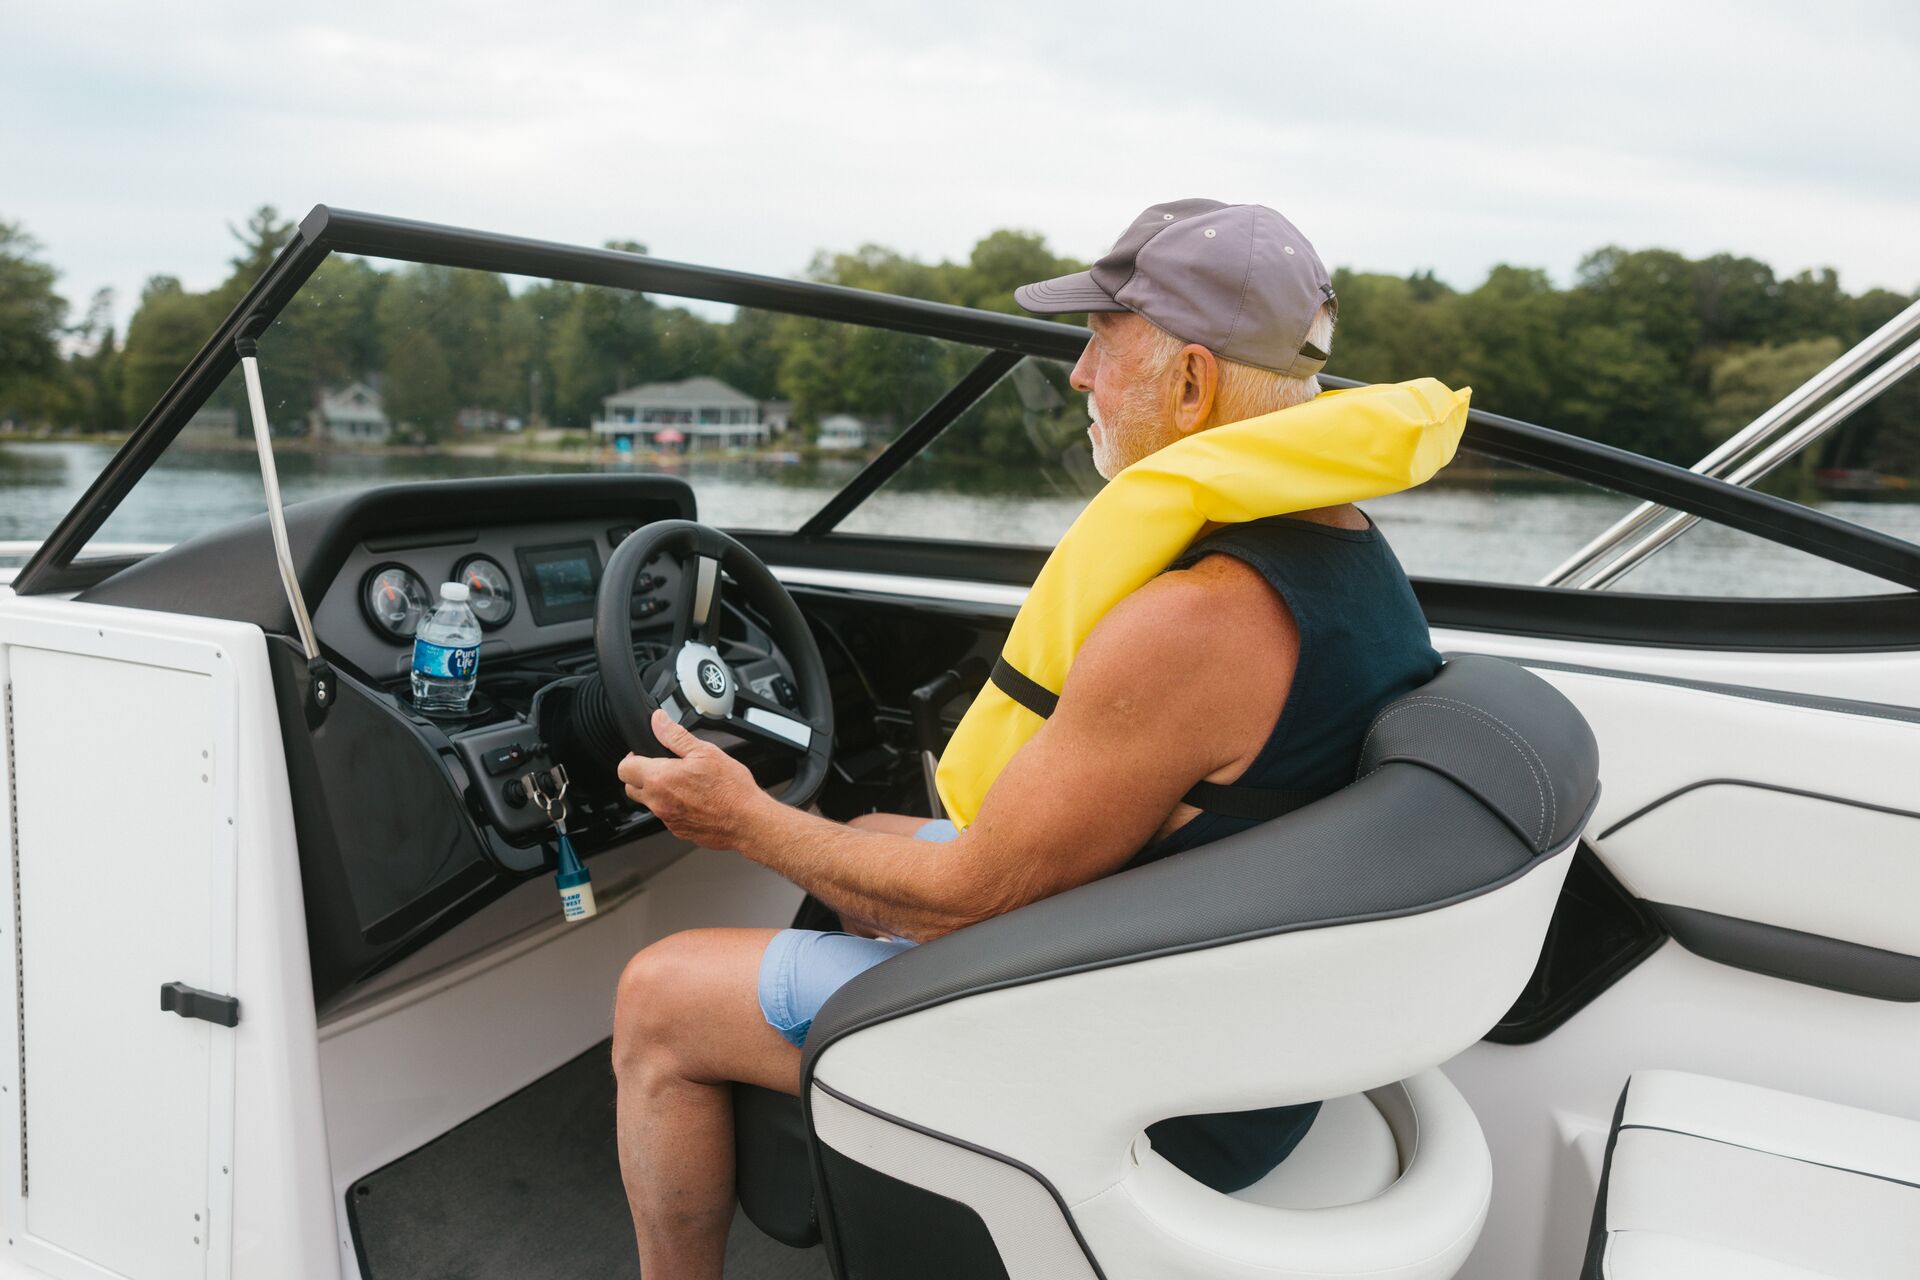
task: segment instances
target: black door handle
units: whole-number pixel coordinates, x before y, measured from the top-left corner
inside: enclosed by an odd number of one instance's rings
[[[179,981],[162,984],[160,991],[160,1007],[162,1011],[172,1011],[182,1017],[202,1020],[225,1027],[235,1027],[239,1020],[239,1003],[236,997],[219,995],[192,987]]]

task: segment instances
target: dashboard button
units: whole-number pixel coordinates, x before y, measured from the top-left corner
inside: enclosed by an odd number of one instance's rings
[[[481,757],[483,766],[490,775],[497,776],[512,772],[527,759],[527,752],[523,746],[516,743],[486,751]]]

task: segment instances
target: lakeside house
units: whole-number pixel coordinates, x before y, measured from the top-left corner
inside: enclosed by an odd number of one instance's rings
[[[595,436],[615,445],[682,448],[689,452],[703,449],[752,447],[766,442],[772,431],[764,403],[711,376],[698,376],[674,382],[656,382],[628,388],[603,398],[603,417],[591,425]]]
[[[869,439],[869,425],[857,416],[843,412],[824,416],[819,423],[816,445],[822,450],[845,451],[866,449]]]
[[[341,389],[322,393],[316,406],[309,416],[309,437],[317,441],[364,443],[385,443],[391,435],[391,425],[383,410],[380,394],[364,382],[356,381]]]

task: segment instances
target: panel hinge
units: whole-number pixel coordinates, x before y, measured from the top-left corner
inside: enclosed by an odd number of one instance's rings
[[[239,1020],[239,1003],[236,997],[220,995],[195,988],[181,982],[168,982],[160,988],[160,1010],[174,1012],[182,1017],[202,1020],[225,1027],[235,1027]]]
[[[17,801],[17,767],[14,724],[14,689],[9,680],[4,687],[5,721],[5,760],[8,778],[8,817],[11,864],[16,1002],[17,1096],[19,1112],[21,1194],[24,1199],[30,1190],[27,1094],[24,1000],[24,950],[23,946],[19,832]]]

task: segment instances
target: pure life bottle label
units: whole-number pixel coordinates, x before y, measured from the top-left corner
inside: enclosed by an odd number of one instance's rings
[[[441,585],[439,606],[422,621],[416,633],[411,664],[411,683],[416,707],[427,712],[464,713],[477,682],[481,627],[468,602],[468,588],[463,584],[449,583]]]
[[[478,666],[478,646],[449,646],[434,644],[416,637],[411,668],[416,673],[430,678],[464,680],[473,676]]]

